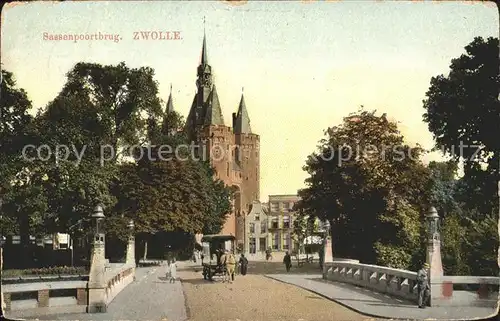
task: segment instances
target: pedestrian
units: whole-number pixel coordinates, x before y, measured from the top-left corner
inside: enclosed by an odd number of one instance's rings
[[[429,277],[428,277],[430,265],[427,263],[425,263],[422,268],[418,271],[417,276],[417,285],[418,303],[418,307],[420,308],[424,308],[427,306],[430,295],[430,292]]]
[[[247,271],[248,264],[248,260],[244,255],[242,252],[239,262],[241,271],[241,275],[246,275]]]
[[[268,260],[272,260],[272,252],[271,248],[268,248],[266,251],[266,261]]]
[[[223,261],[222,261],[225,266],[225,280],[227,276],[227,281],[231,283],[234,281],[235,275],[235,271],[236,259],[233,253],[232,253],[227,250],[226,250],[224,255],[222,257]]]
[[[173,259],[169,266],[170,276],[170,283],[175,283],[175,282],[177,278],[177,265],[175,259]]]
[[[288,272],[290,271],[291,265],[291,257],[288,251],[286,251],[283,261],[284,265],[285,263],[286,271]]]

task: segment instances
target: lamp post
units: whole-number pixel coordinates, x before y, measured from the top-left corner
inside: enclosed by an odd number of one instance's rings
[[[100,243],[104,244],[104,236],[103,225],[103,221],[105,217],[103,211],[103,209],[101,205],[97,205],[94,210],[93,214],[91,215],[93,227],[94,236],[93,243],[96,244],[100,244]]]
[[[426,215],[427,231],[429,237],[429,241],[431,241],[435,239],[439,240],[439,216],[435,207],[431,207],[427,213]]]
[[[79,220],[74,224],[72,225],[67,229],[69,236],[70,247],[71,253],[71,266],[75,265],[74,264],[74,239],[75,233],[72,233],[76,227],[80,233],[82,232],[82,228],[81,226],[82,222],[89,220],[85,218],[83,218]]]
[[[427,250],[426,261],[431,267],[431,274],[437,273],[441,275],[443,274],[442,269],[441,257],[440,248],[440,235],[439,230],[440,226],[439,221],[439,216],[435,207],[431,207],[428,211],[425,216],[426,221],[427,243]]]

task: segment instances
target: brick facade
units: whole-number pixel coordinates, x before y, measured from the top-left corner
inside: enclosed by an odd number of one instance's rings
[[[195,142],[197,146],[202,146],[206,157],[215,169],[217,178],[221,179],[225,184],[235,190],[235,198],[232,211],[228,217],[220,234],[226,235],[231,234],[235,236],[238,244],[244,244],[244,222],[240,219],[249,213],[252,202],[260,199],[260,136],[251,132],[250,121],[243,94],[240,100],[237,113],[232,113],[232,127],[225,124],[215,84],[212,80],[212,68],[208,63],[208,57],[205,36],[203,42],[201,62],[198,67],[197,90],[186,123],[186,131],[191,141]],[[167,110],[172,110],[173,106],[167,106]],[[168,97],[171,105],[171,97]]]

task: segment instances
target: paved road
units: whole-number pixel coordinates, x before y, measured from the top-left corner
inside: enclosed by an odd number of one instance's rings
[[[221,282],[220,278],[215,278],[214,282],[204,281],[200,272],[185,270],[179,273],[182,279],[190,321],[318,321],[322,320],[335,321],[358,321],[367,320],[368,318],[356,312],[350,310],[332,301],[298,287],[269,279],[263,275],[251,274],[243,276],[237,275],[234,283],[230,284]],[[264,269],[267,268],[254,266],[255,268]]]
[[[38,317],[39,320],[96,320],[100,321],[109,320],[154,320],[183,321],[187,319],[184,296],[181,283],[170,284],[165,277],[166,270],[165,266],[155,266],[157,267],[138,268],[136,271],[136,281],[132,283],[116,296],[116,298],[109,304],[107,313],[89,314],[69,314],[63,315]]]
[[[379,293],[363,288],[336,282],[324,281],[320,274],[306,275],[277,274],[273,275],[268,275],[269,278],[290,284],[295,285],[321,295],[361,313],[379,318],[423,320],[425,319],[444,320],[459,320],[484,319],[492,317],[496,314],[496,309],[483,307],[474,307],[470,306],[460,307],[429,307],[425,309],[419,309],[413,302],[397,299],[387,295]]]

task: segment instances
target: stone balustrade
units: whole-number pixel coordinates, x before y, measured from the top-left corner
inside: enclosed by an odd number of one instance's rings
[[[334,260],[334,263],[326,263],[326,272],[324,276],[327,280],[347,283],[370,289],[393,296],[417,302],[417,273],[410,271],[360,263]],[[442,293],[435,306],[476,306],[495,307],[498,299],[498,287],[492,291],[491,287],[499,284],[499,277],[451,276],[444,276],[439,279],[431,280],[431,284],[441,284]],[[452,286],[459,284],[478,285],[479,289],[476,293],[469,291],[454,291]]]
[[[15,317],[34,317],[47,314],[72,313],[83,313],[88,312],[88,276],[44,276],[42,277],[27,277],[19,279],[5,279],[2,288],[7,315]],[[106,265],[105,280],[105,301],[107,305],[128,285],[135,280],[135,264],[115,264],[111,263]]]
[[[49,311],[56,313],[78,313],[85,312],[88,304],[87,287],[87,280],[66,280],[74,277],[68,276],[66,277],[45,277],[17,279],[19,283],[9,284],[10,279],[3,280],[2,289],[7,315],[30,317]]]
[[[326,264],[326,274],[325,276],[327,280],[335,281],[352,284],[371,289],[375,291],[389,294],[398,297],[417,302],[417,273],[404,270],[396,269],[373,265],[363,264],[351,261],[333,261],[335,262]]]
[[[127,286],[134,281],[135,277],[135,264],[129,264],[121,264],[110,269],[106,271],[105,277],[106,283],[105,296],[106,306],[114,299],[116,295],[120,292]]]

